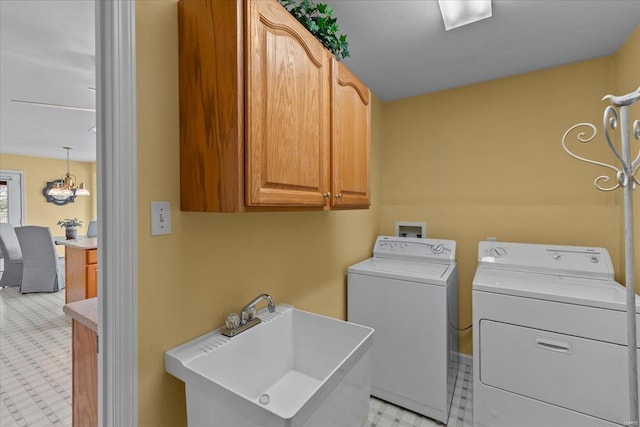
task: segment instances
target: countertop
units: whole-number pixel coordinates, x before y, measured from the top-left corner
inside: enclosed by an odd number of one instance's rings
[[[61,245],[72,247],[80,249],[97,249],[98,245],[97,238],[83,238],[81,239],[76,239],[68,240],[56,239],[56,244]]]
[[[97,333],[97,298],[93,298],[85,299],[69,303],[63,306],[63,311],[71,316],[73,319],[78,321],[85,326]]]

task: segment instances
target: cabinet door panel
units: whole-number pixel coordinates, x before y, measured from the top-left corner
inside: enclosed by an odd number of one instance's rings
[[[336,207],[352,207],[356,206],[365,207],[369,206],[369,173],[370,127],[370,93],[367,87],[341,63],[334,61],[332,85],[332,186],[333,195],[332,205]]]
[[[98,283],[97,274],[98,268],[97,264],[86,265],[86,298],[97,297],[97,289]]]
[[[98,426],[98,377],[97,336],[95,332],[78,321],[74,319],[72,322],[72,333],[73,337],[72,346],[73,357],[72,358],[72,391],[73,395],[72,400],[72,427],[91,427]]]
[[[68,303],[88,298],[86,295],[85,278],[85,261],[86,257],[85,250],[69,246],[65,246],[65,302]]]
[[[246,202],[249,206],[276,205],[323,206],[327,203],[323,195],[329,189],[330,87],[330,54],[277,2],[248,2],[247,74],[246,86],[247,90],[246,105],[247,109],[246,180],[247,185]]]

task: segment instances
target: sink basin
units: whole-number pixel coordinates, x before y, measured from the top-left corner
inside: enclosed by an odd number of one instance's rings
[[[185,382],[188,424],[192,426],[208,425],[235,426],[362,426],[367,418],[370,389],[371,367],[370,351],[373,341],[373,329],[307,312],[283,305],[278,305],[274,314],[262,309],[258,314],[263,322],[232,338],[223,336],[220,328],[166,352],[165,357],[165,371]]]

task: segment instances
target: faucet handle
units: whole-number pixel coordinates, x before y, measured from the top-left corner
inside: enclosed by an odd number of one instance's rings
[[[238,314],[236,313],[229,313],[227,317],[225,322],[228,329],[231,330],[237,329],[240,325],[240,318]]]

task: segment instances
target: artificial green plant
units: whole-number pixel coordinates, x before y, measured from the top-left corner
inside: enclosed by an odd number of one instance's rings
[[[333,17],[333,9],[325,4],[319,3],[315,3],[311,0],[278,0],[291,15],[292,15],[334,55],[338,61],[350,56],[348,48],[347,36],[338,34],[339,28],[337,22],[337,18]]]

